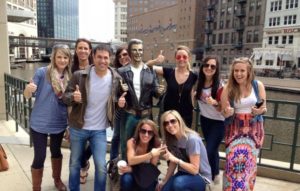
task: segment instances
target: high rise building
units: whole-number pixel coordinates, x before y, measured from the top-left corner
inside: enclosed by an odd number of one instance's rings
[[[263,41],[261,48],[255,48],[253,52],[254,63],[254,67],[259,70],[265,75],[271,75],[276,76],[283,77],[283,75],[290,76],[300,75],[300,9],[300,4],[299,0],[267,0],[267,5],[265,11],[266,13],[264,26]]]
[[[79,36],[79,17],[78,19],[79,13],[79,0],[37,0],[37,9],[38,31],[38,36],[41,37],[54,38],[61,39],[76,40]]]
[[[205,14],[202,9],[202,4],[207,0],[166,0],[162,1],[150,0],[128,0],[128,22],[127,24],[128,38],[138,38],[144,41],[144,60],[155,58],[162,49],[167,61],[170,62],[174,62],[174,51],[178,45],[185,45],[192,49],[196,56],[194,59],[201,59],[201,53],[203,53],[204,39],[204,23],[205,18],[203,14]]]
[[[113,0],[113,1],[115,4],[115,39],[125,43],[127,42],[127,0]]]
[[[260,0],[208,0],[207,8],[206,27],[205,29],[206,37],[205,41],[206,55],[218,55],[223,70],[227,70],[233,58],[243,56],[251,57],[253,48],[261,47],[262,43],[265,14],[266,1]]]

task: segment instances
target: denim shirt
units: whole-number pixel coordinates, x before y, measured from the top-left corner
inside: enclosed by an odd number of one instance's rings
[[[47,67],[43,67],[38,69],[37,70],[33,78],[34,83],[37,85],[37,89],[34,95],[35,96],[35,100],[33,108],[30,119],[30,125],[32,129],[40,133],[48,134],[56,134],[61,132],[65,130],[67,126],[67,107],[62,101],[62,100],[57,97],[53,90],[51,83],[47,80],[46,75],[47,71]]]

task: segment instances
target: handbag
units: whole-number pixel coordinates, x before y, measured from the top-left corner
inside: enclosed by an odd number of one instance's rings
[[[118,169],[117,164],[120,159],[118,158],[120,157],[115,157],[117,158],[108,161],[107,164],[107,171],[109,186],[110,187],[109,190],[111,191],[120,190],[120,176],[118,172]]]
[[[0,171],[7,171],[9,167],[7,159],[7,156],[4,149],[0,143]]]

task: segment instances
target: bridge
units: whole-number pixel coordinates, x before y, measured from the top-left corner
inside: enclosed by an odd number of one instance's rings
[[[53,38],[34,37],[14,36],[9,36],[9,46],[10,48],[21,47],[25,47],[42,48],[49,49],[53,47],[53,45],[58,44],[65,44],[69,46],[71,50],[72,49],[75,49],[75,45],[76,41],[74,40],[57,39]],[[97,46],[98,45],[102,45],[111,46],[111,43],[97,42],[91,42],[93,47]]]

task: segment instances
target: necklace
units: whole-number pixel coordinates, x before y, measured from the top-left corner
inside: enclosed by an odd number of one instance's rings
[[[184,85],[185,83],[181,84],[179,84],[178,87],[178,93],[179,97],[178,102],[179,104],[181,102],[181,98],[184,87]]]

